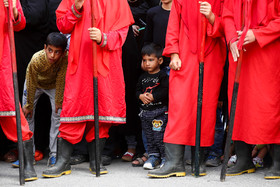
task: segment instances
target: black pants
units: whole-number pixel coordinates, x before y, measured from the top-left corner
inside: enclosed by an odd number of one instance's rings
[[[167,112],[167,107],[164,107],[153,110],[149,111],[150,110],[142,110],[141,108],[141,111],[139,115],[141,120],[142,126],[142,128],[147,138],[147,144],[148,152],[149,156],[153,155],[159,157],[164,158],[165,156],[163,140],[165,130],[167,122],[168,117]]]

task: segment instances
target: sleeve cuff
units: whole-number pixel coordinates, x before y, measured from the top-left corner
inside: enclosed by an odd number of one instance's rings
[[[77,18],[81,18],[82,17],[82,13],[77,10],[74,4],[73,4],[71,8],[72,12]]]
[[[100,47],[105,47],[107,44],[107,35],[104,33],[102,33],[102,39],[100,43],[97,45],[100,45]]]
[[[21,14],[19,12],[18,17],[18,19],[16,21],[15,19],[13,25],[15,26],[19,24],[21,21]]]

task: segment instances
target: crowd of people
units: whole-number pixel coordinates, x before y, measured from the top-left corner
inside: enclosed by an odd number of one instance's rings
[[[195,156],[197,121],[201,118],[201,134],[199,150],[199,176],[207,175],[206,167],[217,167],[225,160],[229,159],[227,175],[232,176],[255,172],[257,168],[270,167],[265,173],[264,179],[280,179],[280,70],[279,65],[280,57],[277,51],[280,44],[280,2],[276,0],[223,0],[196,1],[192,0],[67,0],[41,1],[34,4],[19,0],[0,0],[0,87],[0,123],[3,132],[0,136],[1,142],[5,135],[11,142],[17,142],[16,127],[16,116],[10,48],[7,19],[11,17],[15,35],[19,81],[20,111],[24,156],[24,177],[26,182],[38,179],[34,164],[43,158],[43,153],[48,153],[48,164],[42,175],[47,178],[54,178],[71,173],[71,166],[88,160],[90,172],[97,175],[96,160],[100,160],[100,174],[108,174],[105,166],[111,164],[114,158],[120,158],[136,167],[142,167],[148,171],[149,178],[163,178],[186,175],[185,164],[191,164],[191,175],[196,175]],[[227,134],[230,112],[235,114],[233,132],[229,158],[224,158],[225,138]],[[20,167],[15,152],[1,146],[0,155],[15,167]],[[95,117],[94,103],[98,101],[99,148],[100,158],[96,158]],[[239,86],[235,112],[230,110],[233,92],[237,81]],[[199,82],[203,77],[202,102],[202,108],[200,115],[198,106]],[[203,55],[204,73],[202,78],[199,59]],[[241,72],[237,71],[237,65],[242,62]],[[240,79],[236,80],[236,74],[240,74]],[[46,123],[43,128],[39,123]],[[39,135],[46,131],[46,136]],[[49,146],[41,146],[48,142]],[[9,143],[14,148],[14,143]]]

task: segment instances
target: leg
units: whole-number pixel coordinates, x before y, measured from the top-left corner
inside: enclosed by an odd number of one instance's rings
[[[94,174],[96,174],[96,169],[95,165],[96,157],[95,153],[96,149],[95,134],[94,122],[88,122],[86,132],[86,139],[88,143],[89,160],[90,166],[90,171]],[[99,125],[99,129],[100,147],[100,157],[106,142],[106,137],[107,139],[109,135],[108,135],[111,124],[104,123],[100,122]],[[103,166],[101,164],[100,169],[100,174],[106,174],[108,173],[107,169]],[[100,159],[101,162],[101,156],[99,159]]]
[[[271,155],[273,160],[273,164],[269,170],[265,173],[265,177],[263,178],[268,179],[280,179],[280,145],[272,144],[271,147]]]
[[[251,173],[255,172],[255,167],[252,161],[251,156],[252,151],[251,149],[251,145],[244,143],[246,142],[240,141],[234,141],[236,156],[237,154],[237,161],[235,165],[227,170],[227,176],[231,176],[240,175],[244,173]]]
[[[83,123],[62,123],[59,128],[60,132],[60,135],[58,136],[57,143],[57,159],[55,165],[44,171],[43,172],[42,176],[50,178],[59,177],[65,174],[71,174],[70,158],[73,151],[73,144],[79,143],[78,142],[82,139],[86,125],[86,122]]]
[[[49,97],[51,104],[52,109],[51,120],[51,124],[49,136],[50,137],[49,139],[50,157],[48,163],[48,165],[52,166],[55,164],[56,160],[57,141],[57,137],[59,133],[59,131],[60,121],[59,123],[60,117],[61,109],[58,110],[56,114],[55,94],[55,89],[50,89],[52,90],[44,90],[44,94],[45,92]]]

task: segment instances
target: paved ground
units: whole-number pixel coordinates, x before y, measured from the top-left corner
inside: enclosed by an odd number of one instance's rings
[[[103,187],[156,187],[178,187],[185,186],[194,187],[198,186],[207,187],[218,187],[222,186],[233,187],[280,187],[280,180],[266,180],[263,178],[265,170],[259,170],[255,173],[232,177],[227,177],[225,182],[220,182],[219,178],[220,172],[220,167],[216,168],[208,168],[207,175],[203,177],[196,178],[190,175],[190,166],[186,166],[187,176],[185,177],[173,177],[165,179],[151,179],[147,177],[147,171],[140,167],[132,167],[130,163],[124,162],[120,160],[113,160],[113,163],[107,167],[109,173],[97,178],[89,172],[88,163],[86,162],[79,165],[72,166],[72,174],[57,178],[49,179],[43,178],[41,175],[43,170],[46,169],[46,159],[45,159],[37,163],[35,167],[39,180],[25,183],[25,186],[36,187],[46,186],[59,187],[68,187],[72,186],[77,187],[86,187],[90,186]],[[0,187],[6,187],[19,186],[18,175],[18,169],[11,168],[11,164],[0,161]]]

